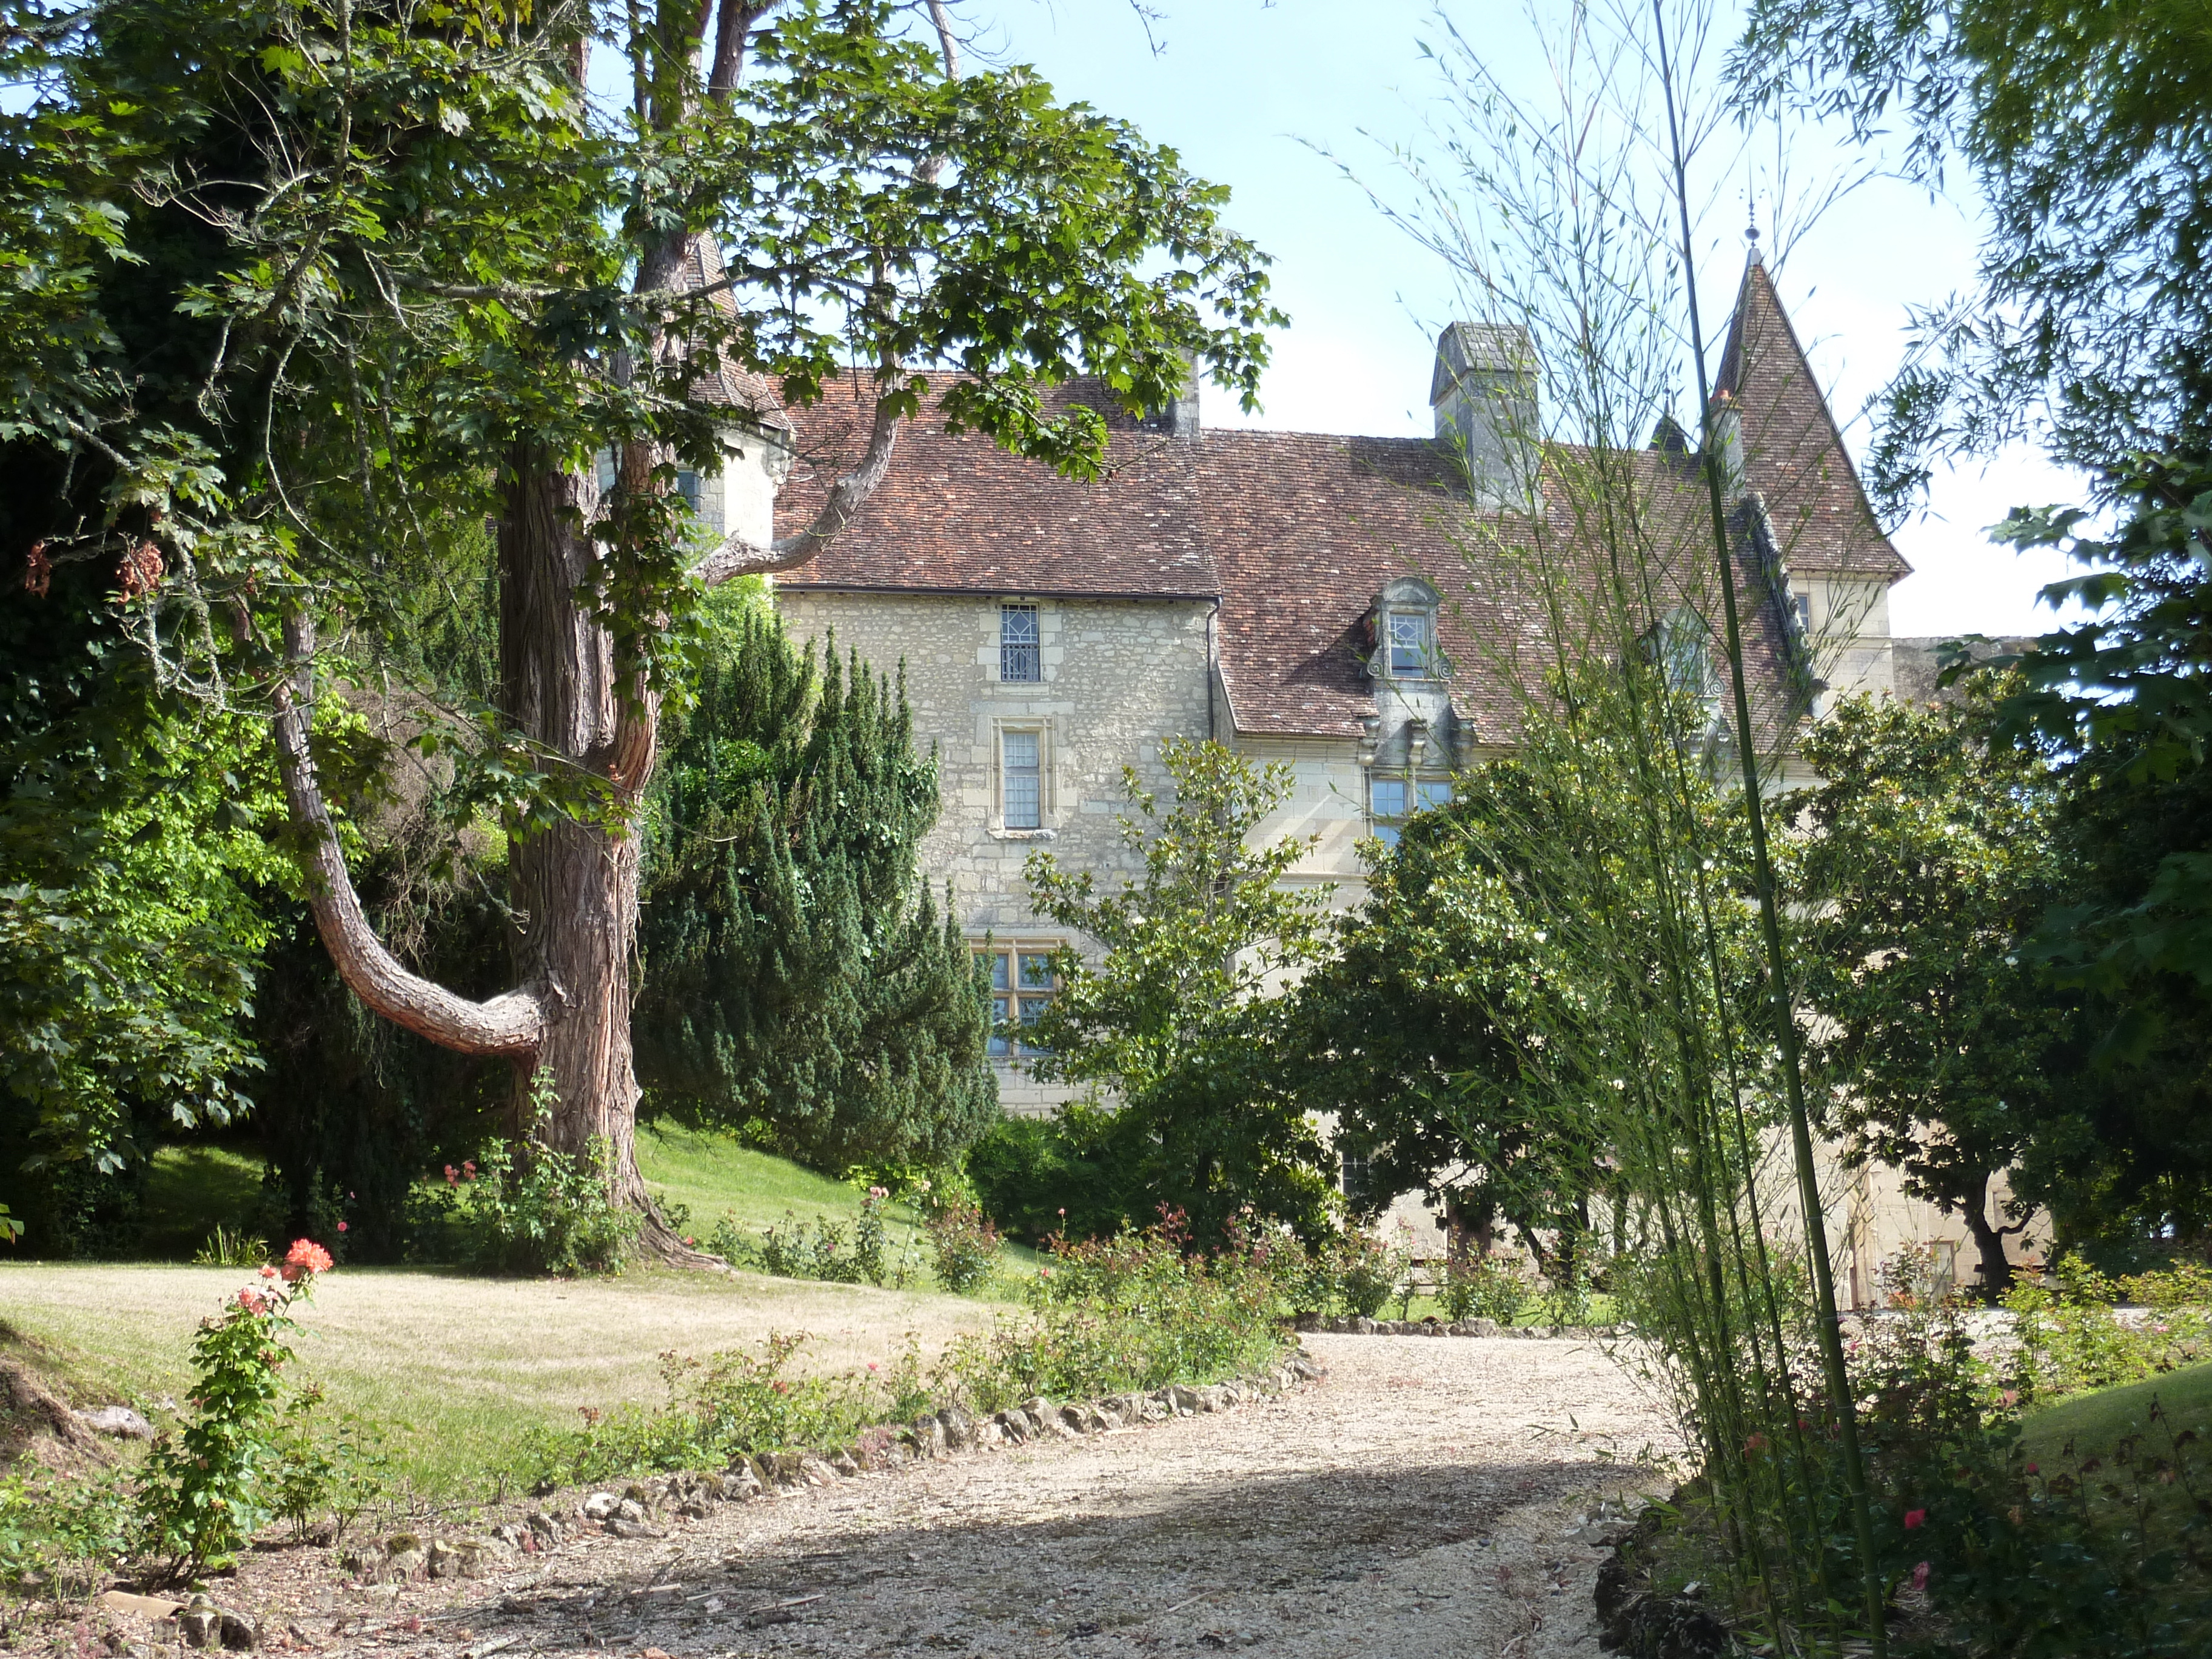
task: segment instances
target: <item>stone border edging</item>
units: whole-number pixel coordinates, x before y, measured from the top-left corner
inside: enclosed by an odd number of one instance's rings
[[[621,1490],[589,1490],[567,1516],[533,1509],[520,1520],[491,1527],[487,1536],[426,1540],[403,1530],[368,1549],[346,1552],[339,1565],[364,1580],[482,1577],[492,1566],[604,1536],[621,1540],[666,1537],[669,1515],[697,1521],[710,1516],[715,1506],[835,1485],[860,1475],[1040,1440],[1074,1440],[1090,1433],[1226,1410],[1323,1379],[1327,1369],[1295,1347],[1269,1372],[1208,1385],[1170,1384],[1155,1390],[1057,1405],[1039,1396],[980,1419],[953,1405],[903,1425],[877,1425],[842,1449],[743,1454],[721,1474],[683,1472],[629,1483]]]
[[[1417,1321],[1380,1321],[1361,1317],[1332,1317],[1302,1314],[1293,1328],[1301,1334],[1496,1338],[1528,1340],[1608,1340],[1629,1334],[1625,1328],[1615,1326],[1575,1326],[1525,1327],[1506,1326],[1486,1318],[1447,1322],[1432,1317]]]

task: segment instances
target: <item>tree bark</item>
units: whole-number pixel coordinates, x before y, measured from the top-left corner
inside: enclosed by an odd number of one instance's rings
[[[1980,1259],[1980,1289],[1984,1300],[1993,1304],[2013,1286],[2014,1273],[2004,1250],[2004,1238],[2020,1227],[2002,1228],[1990,1222],[1988,1217],[1990,1176],[1984,1176],[1978,1191],[1959,1206],[1975,1242]]]
[[[533,1076],[550,1073],[556,1099],[543,1137],[552,1149],[576,1155],[603,1139],[611,1153],[610,1199],[644,1216],[640,1247],[662,1260],[706,1266],[716,1260],[689,1249],[663,1222],[636,1169],[635,1135],[638,1097],[630,1044],[631,977],[639,897],[639,848],[626,826],[563,818],[514,842],[510,858],[510,900],[521,924],[514,947],[518,978],[560,987],[563,1010],[516,1069],[516,1111],[523,1118]],[[526,448],[512,455],[500,533],[501,710],[552,765],[571,764],[610,785],[617,809],[635,805],[652,774],[658,707],[641,685],[619,682],[611,634],[591,612],[585,589],[598,555],[588,526],[598,507],[595,479],[564,472],[546,456]]]

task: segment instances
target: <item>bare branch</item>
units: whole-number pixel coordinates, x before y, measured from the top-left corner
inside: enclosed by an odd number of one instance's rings
[[[308,744],[315,633],[312,619],[295,610],[285,616],[283,631],[290,671],[276,683],[274,732],[277,758],[294,826],[306,842],[301,859],[317,928],[343,981],[372,1011],[440,1045],[465,1054],[525,1055],[537,1050],[563,1001],[557,988],[549,985],[510,992],[481,1003],[469,1000],[410,971],[394,957],[374,933],[353,886],[318,780]]]

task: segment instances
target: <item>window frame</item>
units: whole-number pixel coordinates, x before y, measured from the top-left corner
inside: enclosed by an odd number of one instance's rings
[[[1047,728],[1042,723],[1000,723],[994,732],[999,828],[1008,834],[1034,834],[1044,830],[1048,808]],[[1021,769],[1034,781],[1033,822],[1016,822],[1013,812],[1014,781],[1019,774],[1008,758],[1008,740],[1026,738],[1034,744],[1034,761]]]
[[[1037,1020],[1064,988],[1051,961],[1064,946],[1061,941],[1021,939],[970,943],[971,957],[990,962],[986,982],[992,1006],[991,1025],[986,1048],[988,1059],[1008,1062],[1040,1057],[1048,1051],[1018,1035]],[[1042,964],[1047,983],[1040,984],[1031,975],[1031,964]]]
[[[1392,679],[1423,679],[1434,678],[1435,616],[1429,608],[1400,605],[1387,607],[1383,612],[1382,641],[1385,671]],[[1412,643],[1401,647],[1397,632],[1399,623],[1412,623],[1417,635]],[[1411,666],[1401,665],[1399,659],[1401,648],[1412,658]]]
[[[1403,769],[1370,768],[1368,772],[1368,817],[1370,836],[1394,848],[1398,843],[1405,823],[1419,814],[1449,804],[1456,797],[1456,777],[1447,773],[1409,773]],[[1379,792],[1386,788],[1397,793],[1398,811],[1386,811]]]
[[[1042,684],[1042,607],[1035,602],[1004,601],[1000,602],[1000,681],[1004,684]],[[1024,618],[1030,638],[1012,638],[1010,624]],[[1012,672],[1017,668],[1026,668],[1026,672]]]

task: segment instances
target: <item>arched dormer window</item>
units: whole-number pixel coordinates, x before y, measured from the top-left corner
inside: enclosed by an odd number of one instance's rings
[[[1702,708],[1708,732],[1717,726],[1721,715],[1721,680],[1713,659],[1711,630],[1704,617],[1689,607],[1679,607],[1667,613],[1642,638],[1646,659],[1658,667],[1669,690]]]
[[[1372,624],[1376,646],[1368,666],[1372,678],[1389,680],[1428,680],[1446,678],[1449,667],[1437,644],[1437,623],[1440,596],[1426,580],[1411,576],[1395,579],[1384,586],[1376,600]]]

